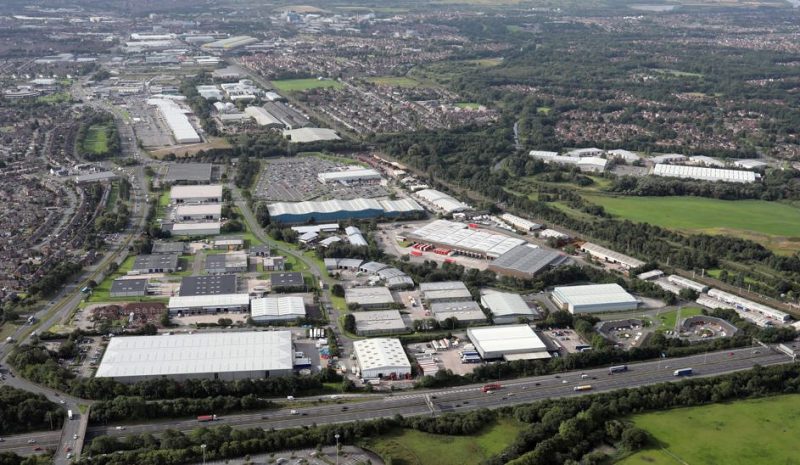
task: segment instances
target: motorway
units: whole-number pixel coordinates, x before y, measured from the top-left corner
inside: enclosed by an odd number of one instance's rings
[[[792,362],[787,355],[760,346],[692,356],[631,364],[628,372],[609,375],[607,368],[574,371],[553,375],[523,378],[502,382],[503,388],[491,394],[481,392],[482,383],[443,389],[396,392],[389,395],[375,393],[375,400],[339,404],[332,401],[304,408],[294,407],[297,413],[293,415],[289,408],[223,416],[213,425],[226,425],[238,428],[286,428],[302,426],[340,423],[401,415],[407,416],[436,414],[515,405],[546,399],[582,395],[573,390],[576,385],[592,385],[592,393],[683,380],[672,375],[675,369],[692,367],[696,377],[712,376],[749,369],[756,365],[767,366]],[[122,436],[147,432],[156,434],[166,429],[188,431],[201,426],[195,419],[171,420],[123,425],[92,426],[88,429],[87,439],[100,435]],[[20,446],[18,438],[7,438],[7,445]]]

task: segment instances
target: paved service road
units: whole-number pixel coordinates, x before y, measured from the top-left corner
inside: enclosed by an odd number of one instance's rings
[[[240,428],[257,427],[278,429],[315,424],[331,424],[393,416],[397,414],[406,416],[430,414],[514,405],[545,399],[581,395],[572,389],[579,385],[592,385],[591,393],[682,380],[673,376],[674,369],[692,367],[696,376],[710,376],[749,369],[756,365],[766,366],[791,362],[788,356],[760,347],[712,353],[688,357],[631,364],[628,372],[609,375],[607,368],[596,369],[505,381],[501,389],[491,394],[483,393],[478,384],[445,389],[399,392],[373,400],[340,404],[330,403],[304,408],[296,408],[298,414],[292,415],[288,409],[272,410],[221,417],[214,425],[227,425]],[[168,428],[187,431],[201,426],[196,420],[170,421],[125,426],[125,430],[118,430],[116,425],[89,427],[88,437],[106,434],[116,436],[147,432],[155,433]]]

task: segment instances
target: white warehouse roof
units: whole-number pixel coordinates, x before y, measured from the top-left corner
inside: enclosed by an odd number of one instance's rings
[[[509,325],[505,326],[499,326],[475,328],[468,328],[467,333],[468,337],[483,358],[492,359],[510,355],[523,354],[547,354],[547,348],[544,342],[539,338],[531,327],[527,325]]]
[[[486,308],[491,311],[495,318],[501,318],[511,316],[523,316],[534,317],[534,312],[519,294],[494,291],[490,290],[482,291],[481,300],[481,304]]]
[[[358,198],[359,199],[345,200],[311,201],[301,202],[280,202],[269,204],[268,209],[271,216],[290,215],[305,215],[319,213],[352,212],[356,212],[372,210],[381,210],[385,212],[406,212],[421,211],[421,207],[414,201],[410,199],[390,200],[381,200]]]
[[[171,188],[171,199],[174,201],[181,200],[185,200],[213,198],[222,199],[222,185],[176,185]]]
[[[437,208],[447,213],[457,212],[470,209],[469,206],[457,200],[451,196],[442,192],[432,189],[424,189],[414,193],[421,199],[433,205]]]
[[[172,309],[209,307],[244,306],[248,305],[250,301],[248,294],[218,294],[216,295],[178,296],[174,296],[169,298],[168,308]]]
[[[500,256],[517,246],[526,243],[523,239],[515,238],[499,234],[480,231],[467,228],[466,224],[442,220],[436,220],[421,228],[409,233],[408,238],[450,247],[457,249],[482,253],[495,258]]]
[[[119,377],[148,377],[178,375],[197,375],[211,373],[285,371],[293,369],[293,360],[291,331],[270,331],[268,332],[230,332],[171,335],[116,337],[111,339],[95,376],[100,378]]]
[[[248,116],[252,117],[259,126],[267,126],[282,127],[285,125],[276,118],[271,114],[261,107],[249,106],[245,108],[245,112]]]
[[[353,342],[354,350],[362,372],[374,371],[403,369],[410,370],[411,365],[400,341],[394,338],[371,338],[373,339],[358,340]]]
[[[334,130],[325,128],[317,128],[305,127],[297,129],[284,130],[283,134],[291,140],[291,142],[299,143],[303,143],[332,140],[341,140]]]
[[[265,319],[263,320],[277,319],[286,320],[284,319],[304,318],[306,315],[305,306],[303,298],[298,296],[287,296],[283,297],[271,297],[251,299],[251,316],[254,320]]]
[[[153,105],[157,107],[172,132],[176,142],[180,144],[201,142],[201,139],[187,117],[183,109],[174,101],[170,99],[152,98],[147,101],[148,105]]]
[[[189,205],[181,204],[176,209],[176,213],[178,217],[186,216],[207,215],[212,215],[221,216],[221,204],[187,204]]]
[[[653,174],[657,176],[681,178],[716,182],[716,181],[740,183],[750,183],[755,182],[757,178],[756,173],[749,171],[712,168],[693,166],[671,165],[657,164],[654,169]]]
[[[350,169],[342,171],[324,172],[318,174],[318,180],[323,183],[336,182],[347,182],[359,180],[380,180],[381,178],[380,173],[373,169]]]
[[[614,309],[624,309],[628,307],[635,307],[639,304],[635,297],[630,294],[618,284],[595,284],[591,285],[565,286],[555,288],[552,294],[555,301],[566,304],[571,312],[576,313],[582,311],[592,311],[594,306],[598,308],[604,306],[614,307]]]

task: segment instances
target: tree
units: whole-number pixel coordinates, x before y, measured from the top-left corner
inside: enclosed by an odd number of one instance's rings
[[[344,330],[350,333],[356,333],[356,320],[353,314],[349,313],[345,315],[344,322]]]
[[[331,292],[334,296],[343,298],[345,296],[345,292],[344,287],[340,284],[336,283],[338,284],[334,284],[331,288]]]
[[[631,451],[639,450],[647,444],[649,440],[649,434],[644,430],[637,427],[632,427],[627,429],[622,433],[621,440],[622,446]]]

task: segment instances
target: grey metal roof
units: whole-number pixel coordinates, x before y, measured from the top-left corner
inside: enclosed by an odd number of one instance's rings
[[[117,279],[113,280],[110,291],[111,293],[130,292],[142,292],[146,291],[147,284],[148,280],[143,278],[139,279]]]
[[[237,291],[237,277],[234,275],[204,275],[202,276],[194,276],[184,277],[181,281],[179,295],[185,296],[228,294],[235,294]]]
[[[512,249],[494,260],[491,265],[498,268],[503,268],[523,273],[534,274],[562,258],[561,254],[555,251],[531,246],[524,244]]]
[[[151,269],[157,269],[161,268],[166,269],[173,269],[177,268],[178,262],[178,255],[166,253],[162,254],[138,255],[135,259],[132,269],[132,271],[146,272]]]
[[[212,173],[212,163],[173,163],[168,165],[167,173],[163,179],[167,182],[188,181],[199,182],[210,182]]]
[[[278,287],[299,287],[305,284],[302,274],[298,272],[289,272],[285,273],[274,273],[270,275],[270,281],[273,288]]]

